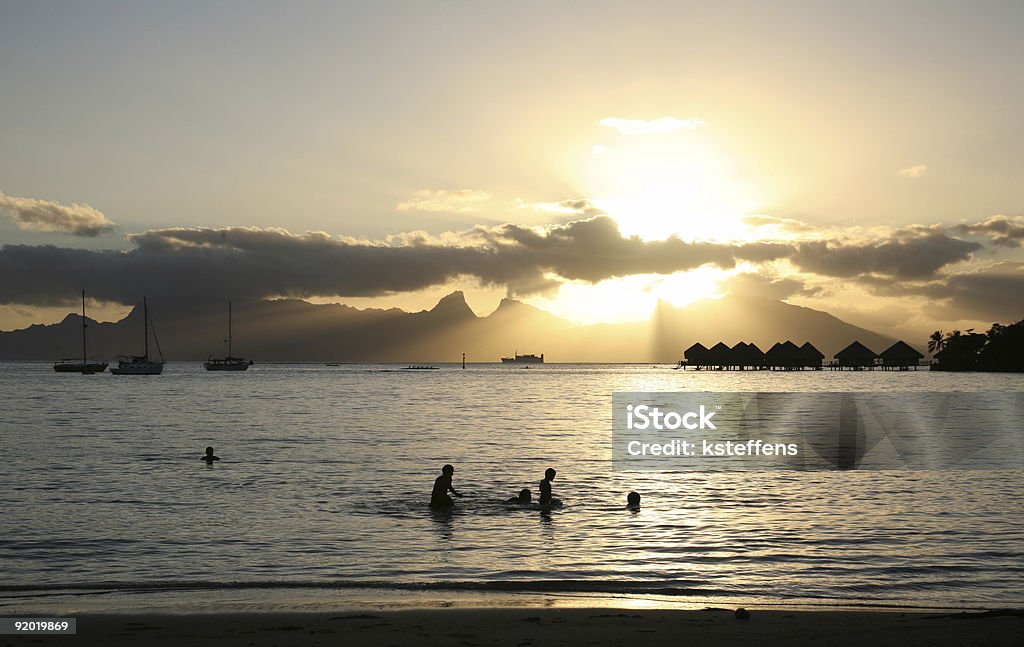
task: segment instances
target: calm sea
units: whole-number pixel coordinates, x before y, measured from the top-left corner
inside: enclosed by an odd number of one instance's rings
[[[197,363],[171,363],[161,377],[58,375],[47,364],[1,363],[0,605],[18,609],[61,592],[77,595],[138,590],[179,592],[187,607],[190,591],[230,589],[237,600],[262,591],[451,591],[526,591],[752,599],[957,606],[1024,604],[1024,472],[1004,471],[630,472],[613,470],[611,459],[611,393],[619,391],[1024,391],[1024,375],[853,372],[731,373],[676,371],[649,365],[547,365],[530,370],[500,365],[441,365],[437,371],[404,371],[385,365],[257,365],[245,374],[205,373]],[[553,512],[507,508],[499,502],[527,486],[535,491],[546,467],[558,468],[554,489],[566,506]],[[455,464],[455,486],[466,495],[451,514],[433,513],[424,505],[443,463]],[[622,508],[630,489],[643,494],[643,509],[636,514]],[[209,467],[198,459],[209,444],[223,460]]]

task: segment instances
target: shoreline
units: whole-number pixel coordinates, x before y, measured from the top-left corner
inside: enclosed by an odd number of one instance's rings
[[[116,646],[144,644],[159,647],[183,644],[257,647],[261,646],[351,644],[374,646],[437,645],[595,645],[612,644],[713,646],[746,643],[765,645],[846,645],[969,644],[1008,645],[1024,643],[1024,612],[943,612],[750,609],[749,619],[737,619],[734,608],[707,608],[696,610],[589,608],[465,608],[299,612],[197,613],[79,614],[75,644]]]
[[[100,587],[86,589],[68,588],[10,590],[0,592],[0,617],[18,615],[47,616],[85,614],[108,615],[170,614],[193,615],[287,613],[358,612],[370,610],[377,612],[455,609],[595,609],[682,611],[696,611],[711,608],[743,608],[767,611],[901,613],[1015,613],[1024,610],[1024,602],[959,601],[954,603],[938,600],[837,599],[805,597],[784,598],[749,595],[695,594],[677,595],[646,592],[577,590],[475,590],[435,588],[426,589],[375,587],[288,586],[195,587],[184,585],[164,589]]]

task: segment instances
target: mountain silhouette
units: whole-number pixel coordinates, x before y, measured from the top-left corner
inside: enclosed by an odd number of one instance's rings
[[[260,362],[456,362],[464,352],[470,362],[494,362],[513,353],[543,353],[550,362],[676,362],[682,357],[682,350],[697,341],[709,347],[721,340],[731,346],[742,340],[767,348],[777,341],[811,342],[830,358],[855,339],[879,353],[896,340],[849,324],[827,313],[768,299],[736,296],[697,302],[680,309],[661,301],[648,321],[578,326],[522,302],[504,298],[493,313],[482,317],[472,311],[460,290],[443,297],[432,309],[411,313],[396,309],[359,309],[339,304],[316,304],[294,299],[234,302],[234,354]],[[164,357],[170,360],[201,360],[211,355],[224,355],[227,332],[227,307],[199,305],[188,311],[162,311],[159,303],[150,303],[150,312]],[[59,323],[0,333],[0,360],[50,360],[81,353],[81,317],[71,313]],[[141,303],[120,321],[106,324],[89,320],[90,355],[111,359],[117,354],[141,353]]]

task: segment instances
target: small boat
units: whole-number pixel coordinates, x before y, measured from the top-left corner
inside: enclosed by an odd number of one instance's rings
[[[434,366],[424,365],[410,365],[403,368],[402,370],[439,370],[439,368]]]
[[[157,339],[157,346],[160,357],[159,361],[149,359],[149,347],[148,343],[149,331],[149,320],[147,300],[144,296],[144,354],[140,356],[119,356],[118,367],[109,369],[113,375],[161,375],[165,363]]]
[[[89,375],[105,371],[108,365],[106,362],[98,361],[90,362],[87,356],[87,351],[86,330],[88,325],[86,322],[85,293],[83,289],[82,294],[82,361],[80,362],[62,359],[54,364],[53,367],[56,372],[67,373],[79,373],[85,375]]]
[[[522,355],[515,353],[513,357],[501,357],[501,363],[530,364],[544,364],[544,354],[539,355],[527,354]]]
[[[229,301],[228,335],[227,342],[228,348],[228,352],[226,356],[222,358],[216,358],[210,357],[204,364],[206,371],[245,371],[253,364],[253,360],[246,360],[242,358],[232,356],[231,352],[232,348],[232,305]]]

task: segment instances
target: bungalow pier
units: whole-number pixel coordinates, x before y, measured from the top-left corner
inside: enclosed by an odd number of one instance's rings
[[[824,354],[808,341],[799,346],[789,340],[775,343],[766,353],[753,343],[739,342],[731,347],[720,341],[709,349],[699,342],[687,348],[677,368],[701,370],[771,370],[775,371],[814,370],[875,370],[916,370],[924,355],[902,341],[898,341],[880,354],[876,353],[857,341],[835,354],[834,359],[826,364]]]

